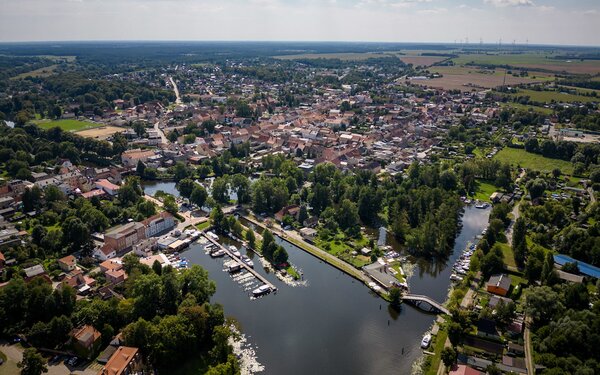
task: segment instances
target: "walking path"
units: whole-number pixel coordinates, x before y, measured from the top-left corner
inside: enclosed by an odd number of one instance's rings
[[[531,321],[530,317],[526,317],[525,320],[524,341],[525,341],[524,349],[525,353],[525,357],[527,372],[528,375],[535,375],[535,365],[533,360],[531,340],[531,334],[529,328]]]

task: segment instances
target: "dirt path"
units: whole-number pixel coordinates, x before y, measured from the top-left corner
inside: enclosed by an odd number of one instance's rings
[[[512,246],[512,242],[513,228],[516,221],[520,216],[520,209],[519,211],[520,206],[520,202],[516,203],[518,204],[515,204],[511,213],[513,217],[513,219],[506,230],[505,235],[506,233],[507,243]]]
[[[526,360],[527,374],[530,375],[535,375],[535,367],[533,359],[532,351],[531,338],[531,334],[529,328],[530,318],[526,317],[525,321],[524,340],[525,362]]]

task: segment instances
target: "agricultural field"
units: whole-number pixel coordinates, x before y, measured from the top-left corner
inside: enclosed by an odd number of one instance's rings
[[[344,61],[361,61],[373,58],[379,58],[386,57],[390,54],[386,53],[375,53],[370,52],[366,53],[316,53],[318,54],[311,53],[297,54],[287,55],[273,56],[273,58],[284,60],[290,60],[313,59],[338,59]]]
[[[474,89],[482,89],[498,87],[504,84],[510,85],[540,83],[549,81],[554,78],[547,74],[542,73],[535,75],[531,75],[528,77],[516,77],[510,74],[506,74],[504,69],[487,70],[474,67],[444,66],[428,68],[431,73],[435,72],[443,75],[443,77],[430,79],[425,81],[414,81],[412,82],[419,85],[449,90],[456,89],[464,91],[470,91]]]
[[[62,120],[38,120],[34,121],[35,124],[44,129],[48,129],[58,127],[65,131],[75,132],[87,129],[89,129],[101,126],[100,124],[84,121],[68,119],[64,119]]]
[[[123,132],[127,129],[114,126],[101,126],[97,127],[83,130],[77,132],[77,134],[84,137],[100,139],[102,140],[108,138],[114,134],[119,132]]]
[[[573,175],[573,167],[571,162],[558,159],[547,158],[541,155],[530,153],[522,149],[520,149],[505,147],[494,156],[494,158],[502,162],[528,169],[544,172],[551,172],[554,168],[559,168],[563,174],[569,175]]]
[[[452,60],[458,65],[474,64],[477,65],[509,65],[515,67],[524,68],[530,70],[544,70],[558,72],[566,72],[576,74],[596,74],[600,73],[600,61],[596,60],[567,60],[553,59],[551,54],[532,53],[516,54],[501,53],[499,54],[464,54]]]
[[[580,102],[584,103],[589,102],[600,102],[600,97],[594,97],[581,95],[577,95],[564,92],[556,91],[539,91],[527,89],[519,89],[518,93],[511,94],[511,96],[529,96],[532,101],[543,103],[562,102]]]
[[[447,59],[447,57],[439,56],[426,56],[412,55],[408,56],[404,55],[398,55],[399,59],[403,62],[407,64],[411,64],[415,67],[420,66],[428,67],[436,63]]]

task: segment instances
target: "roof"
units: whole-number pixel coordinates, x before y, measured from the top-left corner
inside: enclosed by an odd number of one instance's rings
[[[118,185],[114,184],[108,180],[106,179],[101,179],[97,181],[96,180],[96,185],[97,185],[105,189],[116,190],[118,190],[120,187]]]
[[[101,337],[101,333],[92,326],[90,325],[86,325],[74,330],[72,334],[75,339],[79,341],[86,342],[91,338],[93,343]]]
[[[487,284],[488,288],[490,286],[494,286],[498,288],[500,288],[504,290],[509,290],[511,283],[511,278],[506,275],[503,274],[499,275],[495,275],[491,276]]]
[[[133,232],[137,231],[138,229],[143,228],[143,224],[136,222],[132,222],[113,228],[105,233],[105,238],[107,237],[118,238],[129,235]]]
[[[68,266],[74,266],[76,262],[76,258],[72,255],[68,255],[58,260],[59,262],[64,264]]]
[[[5,261],[5,257],[3,253],[1,251],[0,253],[0,261]]]
[[[104,195],[105,193],[103,190],[99,189],[95,189],[88,192],[84,193],[81,194],[83,198],[84,198],[88,199],[93,197],[100,196]]]
[[[25,268],[24,271],[25,272],[27,277],[30,278],[46,273],[42,265],[36,265],[28,268]]]
[[[596,278],[600,278],[600,268],[596,267],[584,262],[579,261],[575,259],[563,254],[554,255],[554,262],[558,265],[563,266],[567,263],[577,263],[580,273],[584,275]]]
[[[449,372],[449,375],[479,375],[484,373],[472,368],[465,365],[458,365]]]
[[[138,352],[138,348],[130,347],[120,346],[112,356],[105,366],[103,370],[100,371],[99,374],[106,375],[116,375],[123,374],[125,369],[133,359]]]

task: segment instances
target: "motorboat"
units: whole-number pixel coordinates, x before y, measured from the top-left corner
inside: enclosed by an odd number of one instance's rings
[[[223,250],[221,249],[217,249],[219,250],[210,253],[210,256],[214,258],[221,257],[225,255],[227,253]]]
[[[242,255],[241,258],[242,261],[247,265],[252,268],[254,267],[254,264],[252,260],[246,255]]]
[[[420,343],[421,348],[426,349],[428,348],[431,342],[431,334],[427,333],[422,339],[421,344]]]
[[[268,285],[263,285],[257,288],[252,291],[253,296],[256,297],[261,296],[267,294],[271,292],[271,287]]]
[[[242,265],[238,263],[234,263],[234,264],[229,265],[227,269],[229,273],[234,273],[240,271],[242,267]]]
[[[234,256],[239,258],[241,257],[241,253],[239,251],[235,246],[231,245],[229,248],[229,249]]]

